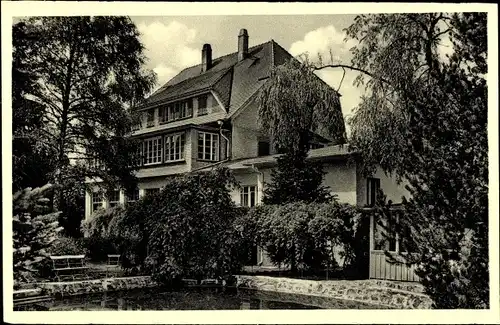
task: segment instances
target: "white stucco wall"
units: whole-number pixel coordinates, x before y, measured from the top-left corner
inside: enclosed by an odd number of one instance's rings
[[[402,203],[402,197],[410,198],[410,193],[406,190],[405,185],[408,183],[404,181],[399,184],[398,183],[394,175],[386,175],[381,168],[377,168],[375,173],[371,177],[380,179],[380,186],[386,196],[386,200],[391,200],[395,204]],[[357,197],[358,205],[363,206],[367,203],[367,178],[363,176],[358,172]]]

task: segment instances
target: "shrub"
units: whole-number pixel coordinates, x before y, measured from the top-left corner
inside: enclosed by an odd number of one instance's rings
[[[85,244],[83,238],[76,238],[64,236],[59,236],[52,244],[48,251],[52,255],[79,255],[86,254],[86,249]]]
[[[255,207],[237,221],[237,228],[246,235],[246,241],[264,247],[272,262],[277,265],[290,265],[293,270],[316,270],[336,266],[336,262],[333,247],[339,248],[344,261],[344,266],[353,264],[356,259],[355,239],[357,226],[360,216],[355,207],[347,204],[331,203],[305,203],[300,202],[281,205],[264,205]]]
[[[228,188],[237,184],[228,169],[221,168],[210,172],[183,176],[171,180],[153,200],[154,211],[150,215],[144,216],[146,220],[145,228],[149,238],[148,243],[149,252],[145,265],[153,271],[154,278],[164,283],[180,277],[186,277],[197,278],[222,276],[233,273],[242,266],[234,255],[238,248],[238,235],[234,233],[233,224],[238,212],[230,196]]]
[[[112,234],[113,230],[110,226],[117,222],[112,220],[122,218],[125,213],[125,208],[119,205],[115,207],[106,209],[99,209],[87,219],[82,222],[82,228],[84,235],[83,241],[86,251],[87,256],[93,261],[103,261],[107,260],[107,254],[115,254],[119,251],[115,236]]]
[[[171,179],[159,193],[142,198],[133,205],[127,208],[123,214],[118,214],[111,218],[107,226],[109,237],[113,238],[123,258],[123,265],[130,270],[134,269],[152,274],[155,280],[166,283],[182,277],[198,278],[209,277],[219,277],[232,274],[241,269],[246,253],[244,237],[241,231],[236,226],[236,222],[246,211],[235,206],[229,193],[229,188],[237,185],[228,169],[220,168],[213,171],[204,173],[185,175]]]
[[[42,187],[33,189],[27,188],[18,192],[13,195],[13,260],[14,282],[16,287],[20,283],[33,281],[38,275],[49,255],[48,251],[52,244],[56,239],[58,234],[62,229],[58,224],[58,217],[59,213],[50,213],[50,209],[48,206],[49,200],[45,198],[47,194],[51,189],[51,185],[46,185]]]

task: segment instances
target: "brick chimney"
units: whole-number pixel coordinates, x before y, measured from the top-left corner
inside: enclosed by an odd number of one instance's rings
[[[209,44],[204,44],[202,50],[202,63],[201,72],[205,72],[211,68],[212,66],[212,52],[211,45]]]
[[[246,29],[241,29],[238,36],[238,61],[241,61],[247,57],[248,53],[248,33]]]

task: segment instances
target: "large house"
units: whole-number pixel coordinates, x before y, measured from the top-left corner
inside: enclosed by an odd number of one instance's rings
[[[154,93],[138,108],[142,116],[132,136],[142,140],[142,157],[141,166],[136,175],[139,180],[139,188],[131,197],[126,197],[123,191],[116,191],[106,198],[90,192],[86,197],[86,218],[100,207],[109,207],[136,200],[142,196],[160,189],[173,175],[210,168],[222,164],[230,168],[241,185],[241,189],[232,191],[232,197],[237,204],[252,206],[261,202],[265,185],[270,179],[270,171],[275,164],[276,153],[267,134],[259,126],[256,98],[259,90],[267,81],[272,68],[284,63],[293,57],[273,40],[249,48],[249,34],[243,28],[237,37],[237,51],[214,59],[210,43],[202,47],[200,64],[184,69]],[[309,159],[323,163],[326,173],[324,183],[340,201],[362,206],[373,203],[377,189],[382,188],[389,199],[396,203],[408,193],[391,178],[379,171],[370,178],[362,177],[358,167],[355,155],[347,150],[346,146],[336,145],[334,141],[315,134],[310,145]],[[388,242],[375,236],[375,223],[371,219],[370,245],[367,249],[370,253],[370,277],[405,280],[416,280],[413,269],[386,264],[383,249],[399,252],[398,241]],[[262,250],[255,254],[254,264],[266,265],[270,263]]]

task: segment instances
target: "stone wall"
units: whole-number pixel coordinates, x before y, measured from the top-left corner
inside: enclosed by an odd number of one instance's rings
[[[85,294],[110,291],[123,290],[127,290],[141,288],[155,287],[158,285],[148,276],[139,276],[135,277],[128,277],[112,278],[92,280],[87,280],[68,282],[53,282],[41,283],[37,286],[46,294],[54,296],[61,296]]]
[[[267,292],[296,294],[310,296],[311,304],[325,308],[327,302],[323,301],[333,298],[343,302],[348,306],[369,305],[375,308],[418,309],[431,309],[431,299],[423,293],[423,287],[417,283],[400,282],[379,280],[343,280],[319,281],[261,276],[238,275],[236,287],[257,290]],[[40,283],[36,286],[43,292],[37,291],[37,293],[58,297],[102,292],[143,288],[151,288],[159,286],[148,276],[112,278],[94,280],[88,280],[69,282],[52,282]]]
[[[423,293],[423,287],[417,283],[407,283],[378,280],[359,280],[355,281],[347,280],[323,281],[304,280],[296,279],[259,276],[252,276],[242,275],[237,277],[237,287],[257,290],[325,297],[358,302],[365,304],[370,304],[379,307],[403,309],[427,309],[431,308],[431,299]]]

